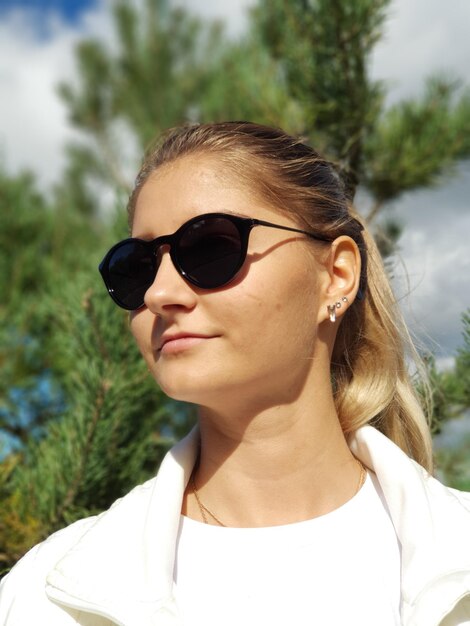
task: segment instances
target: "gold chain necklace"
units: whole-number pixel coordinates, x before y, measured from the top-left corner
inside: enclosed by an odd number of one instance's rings
[[[191,486],[197,502],[200,510],[201,515],[205,524],[209,523],[207,519],[206,513],[212,517],[221,527],[227,527],[201,502],[198,491],[195,483],[194,472],[191,476]]]
[[[209,524],[207,517],[208,514],[216,523],[222,527],[226,527],[226,525],[219,520],[202,502],[200,498],[198,490],[195,483],[194,470],[190,480],[192,490],[193,492],[199,507],[202,519],[205,524]],[[358,485],[355,492],[353,497],[357,494],[363,485],[365,481],[366,477],[366,470],[364,465],[359,459],[355,458],[361,469]]]

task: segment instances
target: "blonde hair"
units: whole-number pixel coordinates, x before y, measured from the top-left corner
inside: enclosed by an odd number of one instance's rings
[[[342,182],[334,167],[307,145],[281,130],[247,122],[227,122],[185,126],[169,130],[147,154],[127,206],[131,225],[139,191],[149,176],[158,168],[182,157],[212,154],[255,194],[283,213],[294,216],[300,225],[333,241],[340,235],[349,235],[357,244],[361,255],[362,267],[358,297],[347,310],[339,327],[334,347],[331,368],[335,403],[343,431],[346,435],[369,423],[373,425],[431,473],[433,468],[431,437],[429,427],[407,369],[407,358],[411,359],[422,374],[424,369],[406,328],[389,283],[377,246],[360,218],[347,200]]]

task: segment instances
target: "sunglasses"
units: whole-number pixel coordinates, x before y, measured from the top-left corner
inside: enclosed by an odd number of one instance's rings
[[[258,225],[303,234],[320,241],[330,241],[328,238],[309,232],[256,219],[221,213],[210,213],[195,217],[186,222],[172,234],[158,237],[150,241],[134,238],[126,239],[114,245],[108,252],[99,266],[100,272],[110,295],[116,304],[127,310],[136,310],[144,305],[144,295],[153,283],[161,261],[163,246],[169,246],[170,257],[176,270],[189,283],[201,289],[215,289],[225,286],[233,280],[242,267],[246,259],[250,231]]]

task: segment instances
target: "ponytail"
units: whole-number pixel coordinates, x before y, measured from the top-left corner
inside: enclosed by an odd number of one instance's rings
[[[432,442],[429,426],[407,368],[406,357],[414,364],[426,391],[428,390],[423,364],[413,344],[390,286],[381,257],[374,240],[365,227],[362,233],[367,255],[367,285],[363,300],[356,300],[347,312],[339,328],[332,359],[332,372],[336,406],[343,430],[347,434],[368,423],[376,427],[431,473],[433,469]],[[429,393],[423,400],[428,401]]]

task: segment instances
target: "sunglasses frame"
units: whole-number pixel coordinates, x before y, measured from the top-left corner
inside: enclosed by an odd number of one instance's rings
[[[189,283],[199,288],[208,290],[221,288],[234,280],[246,260],[249,238],[252,229],[257,226],[263,226],[303,234],[318,241],[331,243],[331,239],[321,235],[295,228],[277,224],[254,218],[244,217],[229,213],[221,213],[217,212],[198,215],[182,224],[173,234],[160,236],[152,240],[145,240],[138,238],[127,238],[115,244],[106,254],[99,266],[99,270],[111,297],[118,306],[130,311],[140,309],[144,304],[144,300],[139,306],[131,308],[120,300],[115,294],[112,286],[111,275],[109,265],[115,252],[131,242],[135,242],[151,251],[154,256],[161,246],[168,245],[170,257],[177,272]],[[188,229],[197,223],[208,219],[225,219],[232,223],[237,229],[240,236],[240,260],[235,269],[232,276],[221,284],[209,287],[205,286],[198,280],[190,276],[181,265],[178,256],[178,244]],[[152,283],[147,286],[148,290]]]

